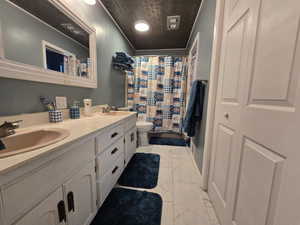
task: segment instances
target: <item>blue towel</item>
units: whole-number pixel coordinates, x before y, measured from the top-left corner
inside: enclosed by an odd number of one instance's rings
[[[189,137],[191,137],[195,136],[196,130],[196,126],[197,122],[201,122],[202,118],[204,104],[205,92],[205,86],[201,81],[197,80],[193,82],[188,105],[186,115],[183,124],[184,131],[186,132]]]
[[[134,61],[131,56],[130,56],[127,54],[123,52],[116,52],[115,60],[118,62],[122,62],[128,64],[133,64],[134,62]]]
[[[127,70],[131,71],[133,68],[131,64],[135,63],[131,56],[123,52],[116,52],[112,59],[113,65],[114,68],[120,70]]]

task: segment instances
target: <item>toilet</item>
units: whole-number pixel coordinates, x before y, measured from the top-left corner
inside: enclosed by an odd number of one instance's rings
[[[149,145],[149,142],[148,133],[153,127],[153,123],[144,121],[137,121],[136,126],[137,126],[138,136],[138,146],[145,146]]]

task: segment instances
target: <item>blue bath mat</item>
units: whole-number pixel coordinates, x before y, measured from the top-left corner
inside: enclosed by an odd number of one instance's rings
[[[157,194],[144,191],[139,191],[121,188],[114,188],[102,206],[99,210],[96,216],[91,225],[161,225],[162,207],[162,200],[161,196]]]
[[[119,185],[131,187],[150,189],[156,187],[158,180],[159,169],[160,163],[160,157],[158,154],[142,153],[135,153],[128,165],[125,169],[118,181]]]
[[[150,144],[155,145],[162,145],[179,146],[189,146],[189,142],[187,141],[183,138],[174,138],[158,137],[151,137],[149,141]]]

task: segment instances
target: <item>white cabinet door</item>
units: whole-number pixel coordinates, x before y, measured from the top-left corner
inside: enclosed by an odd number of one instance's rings
[[[96,190],[95,179],[95,162],[93,161],[86,167],[74,176],[68,182],[64,184],[64,188],[66,207],[67,213],[68,225],[88,225],[93,218],[96,212],[96,193],[95,188]]]
[[[63,195],[62,188],[59,188],[54,192],[47,198],[17,222],[15,225],[65,225],[66,223],[66,212],[65,205],[63,199]]]
[[[137,139],[137,132],[136,128],[134,128],[126,132],[125,137],[125,164],[127,165],[130,160],[135,152],[136,151]]]
[[[299,225],[300,217],[299,209],[300,205],[300,169],[299,165],[300,155],[299,147],[300,143],[300,88],[299,84],[300,64],[300,41],[299,37],[300,27],[300,0],[294,0],[225,0],[223,47],[217,99],[214,134],[213,153],[210,174],[209,193],[219,218],[222,225]]]

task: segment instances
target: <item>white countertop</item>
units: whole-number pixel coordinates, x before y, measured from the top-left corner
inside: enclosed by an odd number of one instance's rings
[[[134,112],[128,112],[128,115],[112,115],[114,116],[106,115],[101,115],[101,113],[94,113],[94,115],[90,117],[84,117],[76,120],[68,119],[60,123],[48,123],[29,127],[16,130],[16,133],[40,129],[55,128],[60,128],[68,130],[70,133],[70,135],[61,141],[32,151],[23,153],[5,158],[0,159],[0,175],[6,172],[16,168],[24,164],[45,154],[58,149],[64,145],[68,144],[78,139],[88,135],[112,125],[122,120],[137,113]]]

